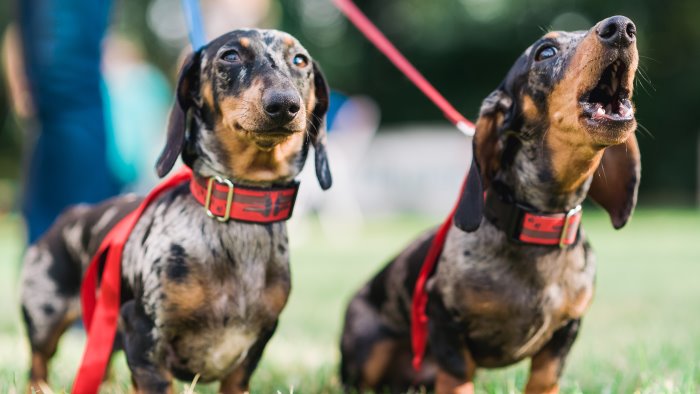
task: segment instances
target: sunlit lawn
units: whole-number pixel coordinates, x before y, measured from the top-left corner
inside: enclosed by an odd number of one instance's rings
[[[621,231],[614,231],[600,210],[592,208],[584,214],[584,223],[598,256],[597,298],[584,320],[582,332],[574,347],[562,380],[563,391],[570,393],[700,393],[700,212],[691,210],[639,210],[630,225]],[[252,387],[254,393],[294,392],[299,393],[340,392],[336,370],[339,357],[337,345],[344,306],[353,291],[404,245],[423,230],[437,223],[440,218],[405,217],[370,220],[356,236],[342,231],[324,235],[315,221],[297,223],[292,232],[292,270],[294,283],[290,302],[281,317],[280,327],[267,349],[261,366],[255,374]],[[15,216],[0,218],[0,393],[23,390],[28,362],[28,351],[18,313],[17,284],[18,268],[22,252],[19,222]],[[82,351],[83,333],[74,329],[64,339],[52,366],[52,387],[57,392],[69,388]],[[496,371],[481,371],[477,377],[477,391],[492,393],[518,392],[526,378],[527,362],[514,367]],[[121,354],[115,364],[113,384],[105,386],[105,392],[127,392],[129,379]],[[214,392],[215,386],[197,386],[197,392]]]

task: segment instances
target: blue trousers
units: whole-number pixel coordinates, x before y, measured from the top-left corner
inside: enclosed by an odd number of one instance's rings
[[[19,20],[26,70],[40,128],[33,149],[25,179],[22,208],[27,224],[29,241],[33,242],[44,233],[54,220],[67,206],[82,202],[97,202],[118,193],[119,185],[109,171],[106,158],[106,131],[101,90],[101,42],[108,24],[109,0],[22,0],[18,2]]]

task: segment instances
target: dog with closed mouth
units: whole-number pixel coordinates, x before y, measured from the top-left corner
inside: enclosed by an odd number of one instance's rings
[[[426,286],[427,345],[421,370],[412,369],[412,302],[419,272],[436,233],[433,229],[410,245],[355,294],[348,307],[341,342],[341,376],[346,389],[402,392],[417,385],[432,388],[438,393],[472,393],[475,369],[503,367],[530,357],[530,373],[525,393],[555,393],[567,354],[576,337],[582,317],[592,300],[596,261],[580,225],[581,204],[587,195],[608,211],[615,229],[624,226],[635,207],[640,176],[640,157],[635,135],[636,123],[631,99],[638,60],[635,25],[627,18],[618,15],[601,21],[588,31],[547,33],[533,44],[516,61],[498,88],[483,101],[476,127],[473,161],[439,260]]]
[[[248,391],[249,380],[275,328],[290,291],[289,251],[285,221],[291,214],[298,184],[294,181],[304,165],[310,145],[314,146],[317,177],[323,189],[330,188],[331,180],[325,148],[325,116],[330,95],[323,74],[304,47],[291,35],[273,30],[237,30],[221,36],[188,56],[179,74],[175,103],[170,118],[165,147],[156,165],[161,178],[171,170],[179,156],[193,172],[193,180],[168,190],[147,207],[128,239],[123,250],[121,305],[117,341],[124,348],[136,392],[161,393],[172,392],[172,378],[190,381],[198,373],[201,382],[220,381],[220,392],[239,393]],[[47,382],[47,363],[56,350],[60,335],[80,316],[79,293],[82,275],[103,239],[113,226],[140,203],[140,198],[125,195],[94,206],[80,205],[67,210],[41,239],[27,250],[23,268],[21,297],[23,314],[31,346],[30,386],[36,389]]]

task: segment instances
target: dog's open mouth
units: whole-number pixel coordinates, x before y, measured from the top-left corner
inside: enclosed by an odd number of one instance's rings
[[[634,119],[634,111],[631,100],[629,100],[630,90],[626,85],[628,80],[629,66],[622,61],[618,59],[604,69],[596,86],[584,95],[581,102],[584,114],[594,121],[628,121]]]

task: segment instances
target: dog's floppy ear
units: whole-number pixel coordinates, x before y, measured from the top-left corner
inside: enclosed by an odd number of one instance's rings
[[[176,89],[175,101],[171,110],[168,123],[166,142],[165,146],[156,163],[156,170],[159,177],[164,177],[172,168],[183,149],[185,141],[185,134],[187,126],[187,113],[193,102],[192,92],[196,87],[197,82],[196,78],[198,69],[198,51],[187,56],[180,71]]]
[[[329,189],[332,184],[332,180],[325,143],[326,143],[326,113],[329,107],[329,87],[321,70],[317,62],[313,61],[315,105],[312,114],[308,131],[315,153],[315,168],[317,177],[320,185],[323,190]]]
[[[513,112],[513,101],[509,94],[500,86],[488,96],[483,102],[480,111],[479,117],[476,124],[476,131],[474,139],[474,155],[479,165],[485,188],[488,188],[493,177],[500,167],[501,155],[503,144],[502,133],[511,128],[511,123],[514,117]]]
[[[616,230],[625,225],[630,217],[636,205],[638,190],[641,174],[641,167],[640,154],[636,138],[633,134],[624,143],[606,148],[600,163],[594,175],[588,195],[592,199],[607,211]]]
[[[478,165],[475,159],[472,159],[469,171],[465,182],[462,186],[460,197],[454,215],[454,222],[457,227],[466,232],[472,232],[478,229],[482,219],[483,213],[483,204],[484,206],[483,195],[484,191]]]
[[[493,176],[499,167],[501,146],[501,133],[509,127],[509,120],[512,116],[512,100],[503,89],[499,88],[488,96],[483,102],[478,120],[476,124],[476,132],[473,145],[473,157],[465,184],[463,186],[454,217],[454,224],[463,231],[472,232],[479,227],[483,214],[483,192],[488,187]]]

